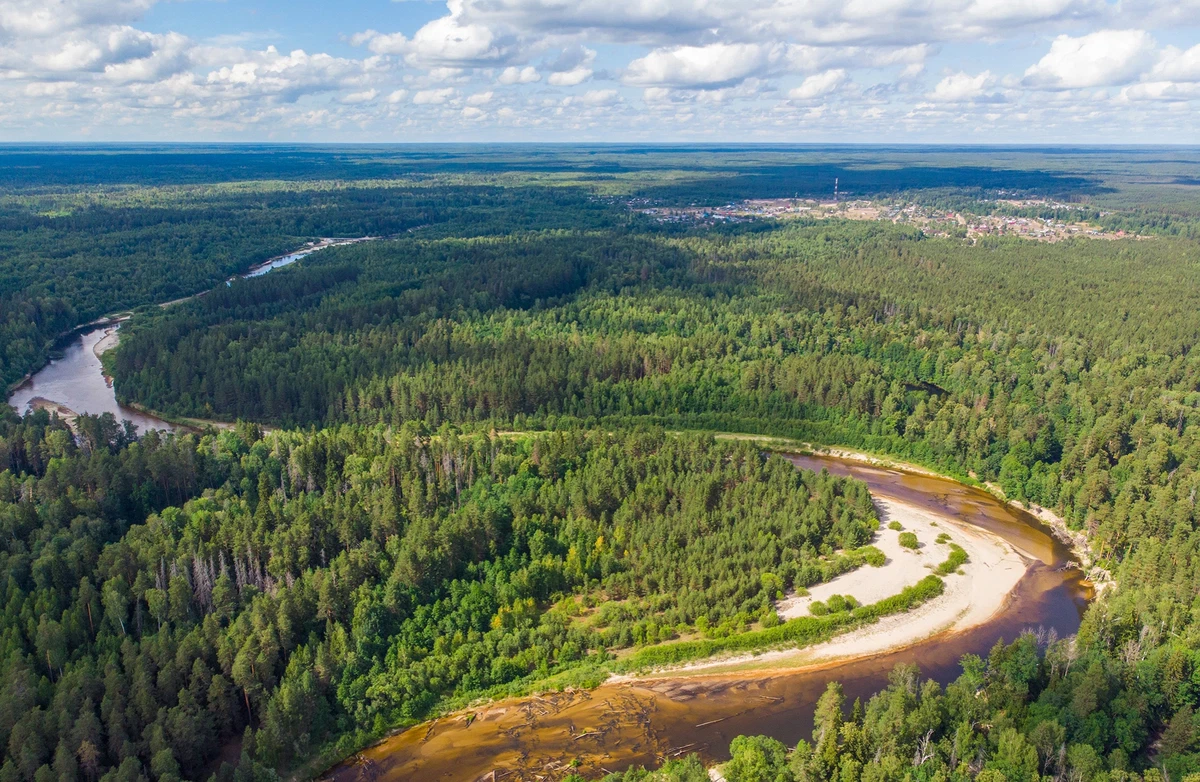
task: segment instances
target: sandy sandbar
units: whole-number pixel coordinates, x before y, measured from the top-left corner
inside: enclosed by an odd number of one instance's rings
[[[965,523],[952,516],[878,494],[875,498],[883,524],[872,543],[888,557],[883,567],[864,566],[811,589],[808,597],[791,596],[779,602],[778,610],[784,620],[807,615],[813,600],[827,600],[832,594],[851,595],[865,605],[896,594],[925,578],[950,555],[950,545],[935,543],[939,534],[945,533],[968,553],[968,561],[955,573],[944,576],[945,593],[907,612],[894,615],[812,646],[705,660],[648,674],[649,678],[695,672],[711,673],[726,669],[768,668],[790,669],[875,655],[911,646],[937,634],[962,631],[984,624],[1004,609],[1014,589],[1027,571],[1031,560],[998,536]],[[887,528],[890,521],[898,521],[904,530],[916,533],[921,547],[915,552],[899,546],[900,532]]]
[[[94,344],[93,349],[93,353],[98,357],[102,356],[103,354],[117,345],[119,341],[118,329],[114,326],[106,330],[103,337]]]

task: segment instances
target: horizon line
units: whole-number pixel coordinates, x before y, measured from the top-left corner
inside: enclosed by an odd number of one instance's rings
[[[948,142],[944,141],[880,142],[712,141],[695,142],[685,141],[404,141],[279,141],[257,140],[202,141],[158,140],[60,140],[56,141],[0,141],[0,148],[94,147],[113,146],[136,147],[168,146],[185,147],[431,147],[508,147],[681,148],[728,147],[746,148],[777,147],[802,148],[884,148],[1037,149],[1200,149],[1200,142],[1124,142]]]

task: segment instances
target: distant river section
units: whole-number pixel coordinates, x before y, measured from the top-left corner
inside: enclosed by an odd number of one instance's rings
[[[120,324],[116,323],[85,331],[67,343],[60,357],[53,359],[44,367],[21,385],[9,396],[8,403],[21,415],[33,409],[41,399],[55,403],[79,414],[94,414],[112,413],[118,421],[129,420],[137,426],[140,433],[153,429],[172,432],[176,427],[161,419],[121,405],[117,402],[111,380],[104,375],[97,347],[106,337],[114,339]]]
[[[136,425],[140,434],[149,430],[172,431],[180,428],[160,418],[118,404],[111,380],[104,375],[99,355],[105,349],[115,345],[120,322],[111,322],[93,327],[82,327],[64,339],[61,355],[55,358],[23,383],[9,396],[8,403],[21,415],[40,405],[49,403],[67,408],[73,413],[99,415],[109,411],[120,421],[128,420]],[[322,239],[298,251],[270,259],[251,268],[242,278],[254,278],[291,264],[321,249],[373,240],[377,237]],[[180,303],[194,296],[162,304],[166,306]]]

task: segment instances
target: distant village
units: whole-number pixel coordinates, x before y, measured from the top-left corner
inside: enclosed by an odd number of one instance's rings
[[[931,207],[911,202],[850,199],[823,201],[803,198],[751,199],[719,206],[667,206],[649,199],[635,198],[625,202],[629,208],[663,223],[715,224],[748,222],[765,219],[783,220],[800,218],[815,219],[886,220],[893,223],[917,226],[927,235],[973,239],[988,236],[1012,236],[1041,241],[1054,242],[1076,237],[1115,239],[1131,237],[1125,231],[1109,231],[1082,219],[1074,221],[1048,218],[990,214],[980,215]],[[1090,207],[1037,199],[999,199],[990,202],[1018,209],[1053,210],[1060,213],[1083,210]]]

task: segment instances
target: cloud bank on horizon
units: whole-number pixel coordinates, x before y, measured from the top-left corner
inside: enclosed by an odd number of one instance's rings
[[[280,0],[0,0],[0,140],[535,141],[771,141],[1200,143],[1200,0],[501,0],[450,0],[441,4],[369,0],[344,15],[339,31],[314,18],[306,34],[239,29],[248,17],[233,10],[305,14],[305,3]]]

